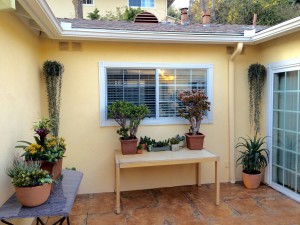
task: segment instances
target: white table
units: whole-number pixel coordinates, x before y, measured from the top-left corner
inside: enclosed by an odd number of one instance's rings
[[[219,205],[220,190],[219,175],[219,163],[220,156],[216,155],[205,149],[199,150],[193,150],[183,149],[179,151],[169,151],[151,152],[143,151],[143,154],[126,155],[122,155],[122,152],[119,150],[115,150],[115,180],[116,202],[116,213],[119,214],[121,210],[120,205],[120,169],[141,167],[160,166],[170,165],[185,164],[189,164],[193,163],[197,164],[197,183],[199,187],[201,184],[201,162],[215,162],[215,191],[216,205]]]

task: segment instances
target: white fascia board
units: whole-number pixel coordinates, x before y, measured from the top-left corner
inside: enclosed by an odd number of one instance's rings
[[[296,17],[296,18],[286,21],[266,29],[256,34],[253,38],[254,45],[255,44],[256,44],[264,42],[269,40],[274,39],[278,37],[283,36],[287,34],[295,32],[300,31],[300,17]]]
[[[61,34],[61,38],[66,39],[89,40],[119,41],[129,41],[152,42],[185,43],[204,43],[219,44],[234,43],[241,42],[251,44],[252,41],[250,37],[238,36],[232,35],[223,36],[225,35],[209,34],[176,33],[164,32],[158,32],[136,31],[124,31],[120,30],[88,29],[73,29],[71,30],[64,30]]]
[[[61,32],[62,32],[62,29],[57,19],[54,15],[49,6],[45,0],[18,0],[18,1],[31,17],[42,29],[47,35],[49,38],[53,38],[55,39],[59,37]]]

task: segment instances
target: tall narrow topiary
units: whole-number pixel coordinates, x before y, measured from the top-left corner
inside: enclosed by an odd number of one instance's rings
[[[60,117],[59,118],[60,110],[61,93],[62,83],[62,75],[64,71],[64,66],[60,63],[56,61],[45,61],[43,65],[43,73],[45,76],[46,85],[47,89],[48,103],[48,107],[49,117],[51,121],[52,126],[51,128],[51,132],[54,136],[58,136],[59,131],[59,127]]]
[[[248,69],[248,73],[249,95],[249,112],[250,126],[254,128],[255,132],[260,132],[260,124],[261,104],[264,87],[266,75],[266,70],[265,66],[257,63],[255,64],[251,64]]]

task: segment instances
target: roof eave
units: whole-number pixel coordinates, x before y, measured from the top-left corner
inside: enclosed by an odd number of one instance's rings
[[[190,34],[175,32],[177,33],[167,32],[147,32],[124,30],[86,29],[79,29],[63,30],[60,23],[54,15],[46,1],[42,0],[18,0],[20,3],[47,35],[50,39],[63,39],[86,40],[96,40],[119,41],[134,41],[153,42],[196,43],[224,44],[241,42],[249,44],[258,44],[300,30],[300,17],[284,22],[255,34],[254,36],[250,37],[231,35],[228,34],[224,35],[209,33],[211,34],[195,33],[190,33]]]

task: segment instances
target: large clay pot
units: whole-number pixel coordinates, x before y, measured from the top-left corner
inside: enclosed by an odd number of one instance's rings
[[[248,174],[244,172],[242,174],[243,182],[246,187],[250,189],[255,189],[259,187],[262,179],[262,175],[260,171],[257,171],[257,174]]]
[[[191,135],[187,133],[185,134],[186,138],[186,143],[187,147],[191,150],[199,150],[203,149],[204,138],[206,136],[202,134],[201,133],[196,135]]]
[[[137,150],[137,145],[138,139],[134,139],[124,140],[120,138],[122,153],[124,155],[136,154]]]
[[[48,200],[50,194],[51,188],[51,184],[45,184],[41,186],[29,187],[15,187],[16,193],[16,197],[20,203],[24,206],[30,207],[34,207],[40,205],[44,203]]]

